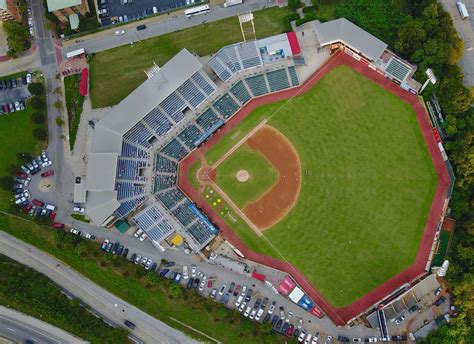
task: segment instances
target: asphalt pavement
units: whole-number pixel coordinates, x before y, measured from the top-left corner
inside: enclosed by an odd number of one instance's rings
[[[23,343],[27,340],[31,340],[36,344],[46,344],[73,343],[81,344],[86,342],[60,329],[40,320],[16,311],[2,306],[0,306],[0,337],[6,337],[19,343]]]
[[[121,36],[115,35],[116,29],[111,29],[96,36],[82,37],[80,43],[66,42],[61,51],[65,58],[67,52],[83,48],[89,53],[93,53],[132,43],[138,42],[145,39],[199,25],[204,22],[211,22],[229,17],[236,16],[240,13],[245,13],[251,11],[255,11],[267,7],[276,6],[276,1],[269,2],[266,0],[249,0],[240,5],[228,7],[213,7],[210,13],[203,15],[187,18],[183,15],[175,16],[170,15],[168,19],[162,20],[147,24],[147,29],[138,32],[135,27],[141,23],[139,22],[132,28],[125,30],[125,34]]]
[[[136,324],[136,328],[130,332],[146,343],[196,343],[193,339],[167,325],[105,290],[72,269],[61,261],[45,253],[33,246],[25,243],[4,232],[0,231],[0,253],[36,270],[45,275],[72,295],[95,310],[101,317],[109,320],[119,326],[125,327],[124,321],[128,320]]]
[[[444,7],[451,15],[456,29],[464,41],[465,45],[464,54],[460,62],[465,77],[464,82],[466,86],[474,86],[474,0],[461,0],[466,6],[470,17],[466,19],[462,19],[456,5],[456,0],[441,0],[441,2]]]

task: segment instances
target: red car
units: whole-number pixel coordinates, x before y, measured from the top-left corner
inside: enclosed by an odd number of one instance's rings
[[[294,329],[294,325],[292,323],[288,328],[285,334],[288,338],[289,337],[293,334]]]
[[[41,177],[45,178],[46,177],[54,175],[54,171],[52,170],[48,171],[47,171],[41,174]]]
[[[28,213],[31,209],[33,206],[31,203],[27,205],[23,210],[24,213]]]
[[[50,221],[53,222],[54,222],[56,216],[56,212],[52,211],[50,214]]]
[[[53,223],[52,227],[55,228],[59,228],[57,229],[61,228],[64,228],[64,224],[56,222],[54,223]]]
[[[27,179],[27,177],[28,177],[26,173],[22,171],[18,171],[20,172],[17,172],[16,176],[22,179]]]
[[[233,293],[234,296],[236,296],[240,293],[241,287],[241,285],[237,285]]]
[[[213,284],[211,280],[209,280],[207,284],[208,289],[209,288],[213,288],[212,287]]]
[[[35,205],[41,207],[45,206],[44,205],[44,203],[36,199],[33,199],[31,202]]]

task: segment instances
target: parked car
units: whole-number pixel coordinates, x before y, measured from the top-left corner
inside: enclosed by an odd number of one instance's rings
[[[197,269],[195,265],[192,265],[191,268],[191,275],[192,277],[196,277],[196,271]]]
[[[129,249],[127,248],[125,248],[122,254],[123,257],[126,258],[127,258],[128,252],[129,254]]]
[[[435,292],[435,296],[441,295],[440,294],[442,290],[442,288],[440,287],[436,289]]]
[[[350,341],[349,338],[345,337],[346,336],[339,335],[337,338],[338,341],[341,342],[348,342]]]
[[[213,284],[212,280],[209,280],[207,284],[207,288],[212,288]]]
[[[156,261],[155,263],[154,261],[150,268],[150,270],[155,271],[156,271],[157,265]]]
[[[163,277],[167,276],[165,275],[171,270],[167,269],[164,269],[160,272],[160,276]]]
[[[250,301],[252,294],[253,290],[252,292],[252,289],[248,289],[247,293],[246,294],[245,301],[248,302]]]
[[[225,284],[223,284],[220,289],[219,292],[220,297],[222,295],[223,295],[226,289],[227,288]]]
[[[148,270],[149,270],[152,264],[153,263],[151,259],[148,259],[148,260],[145,265],[145,269]]]
[[[146,233],[142,233],[142,234],[139,239],[142,243],[147,237],[147,234]]]
[[[445,302],[446,298],[443,296],[441,296],[434,304],[436,305],[434,306],[439,306],[443,303]]]
[[[138,229],[134,234],[134,237],[137,238],[139,237],[143,234],[143,230],[142,229]]]
[[[246,308],[247,303],[245,301],[243,302],[242,302],[238,309],[238,311],[242,313]]]
[[[52,227],[57,229],[64,228],[64,224],[62,223],[56,222],[52,224]]]
[[[227,292],[230,293],[232,293],[234,289],[235,285],[235,283],[233,282],[231,282],[230,286]]]
[[[114,255],[118,254],[117,253],[117,251],[120,245],[117,241],[113,246],[111,252]]]
[[[106,252],[110,252],[113,246],[113,243],[109,242],[107,245],[106,249],[105,250]]]
[[[302,342],[304,339],[306,335],[305,331],[303,329],[300,333],[300,335],[298,337],[298,342]]]
[[[73,210],[74,212],[83,213],[85,212],[85,209],[84,208],[79,206],[75,206],[74,208],[73,206]]]
[[[142,31],[140,30],[145,30],[146,29],[146,25],[138,25],[137,28],[137,30]]]
[[[96,237],[93,235],[89,233],[88,232],[85,236],[86,239],[95,240]]]
[[[134,264],[138,265],[140,263],[142,256],[138,254],[135,259]]]
[[[176,265],[176,263],[171,261],[172,262],[168,262],[163,266],[168,267],[172,267]]]
[[[227,304],[229,300],[229,298],[230,298],[228,293],[227,293],[223,295],[221,299],[221,301],[223,304]]]
[[[135,261],[137,254],[135,253],[133,253],[130,259],[131,262],[135,262]]]
[[[70,232],[75,235],[79,236],[81,235],[81,231],[78,230],[74,228],[71,228]]]
[[[292,324],[290,324],[285,334],[285,336],[290,337],[293,333],[294,329],[294,325]]]
[[[115,35],[120,36],[124,35],[125,34],[125,30],[122,29],[120,30],[115,31]]]
[[[405,319],[405,316],[402,315],[395,319],[395,324],[398,325],[402,323]]]
[[[41,175],[41,177],[45,178],[50,176],[54,175],[54,171],[52,170],[48,170],[50,171],[43,172]]]
[[[235,298],[238,294],[239,295],[241,287],[241,285],[237,285],[235,288],[234,293],[233,291],[233,295]]]
[[[117,250],[117,255],[120,256],[122,255],[124,248],[124,246],[123,245],[119,245],[118,249]]]
[[[272,315],[276,306],[276,301],[273,301],[270,306],[268,312],[268,314]]]
[[[128,320],[125,320],[124,323],[126,326],[133,330],[134,328],[135,330],[136,325]]]
[[[217,293],[217,289],[215,288],[211,291],[210,296],[212,299],[215,299]]]
[[[105,251],[105,250],[107,247],[110,241],[107,239],[106,239],[102,242],[101,247],[101,249]]]

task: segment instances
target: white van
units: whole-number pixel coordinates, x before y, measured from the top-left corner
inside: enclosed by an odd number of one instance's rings
[[[188,274],[188,268],[187,266],[183,266],[183,277],[185,280],[188,279],[189,275]]]
[[[158,10],[156,6],[155,5],[152,9],[154,14],[157,14],[158,12]]]

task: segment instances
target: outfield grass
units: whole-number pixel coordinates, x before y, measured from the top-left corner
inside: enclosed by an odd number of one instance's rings
[[[93,108],[116,105],[147,78],[143,70],[150,68],[154,62],[161,66],[184,47],[202,57],[216,52],[223,46],[242,41],[242,37],[237,16],[221,20],[159,36],[131,45],[126,45],[95,54],[90,63],[91,82],[90,87],[91,101]],[[272,7],[267,9],[254,12],[257,37],[262,38],[283,32],[284,28],[283,18],[290,13],[287,8]]]
[[[267,123],[284,133],[297,150],[301,161],[303,176],[301,192],[296,205],[285,219],[265,232],[265,236],[280,252],[289,261],[299,268],[315,286],[334,306],[341,307],[351,303],[404,269],[414,261],[437,182],[437,177],[417,124],[415,114],[410,106],[346,66],[340,66],[328,74],[311,90],[288,103]],[[258,108],[205,155],[206,159],[212,163],[264,118],[270,117],[286,100]],[[270,249],[262,249],[266,241],[249,233],[241,235],[248,227],[240,226],[236,231],[248,246],[266,254]]]
[[[239,208],[244,208],[246,204],[251,203],[255,201],[275,184],[278,178],[278,172],[265,158],[261,153],[252,149],[246,145],[242,145],[237,149],[217,167],[216,183],[233,201]],[[245,182],[241,182],[237,181],[236,176],[237,172],[243,169],[249,172],[249,179]]]

